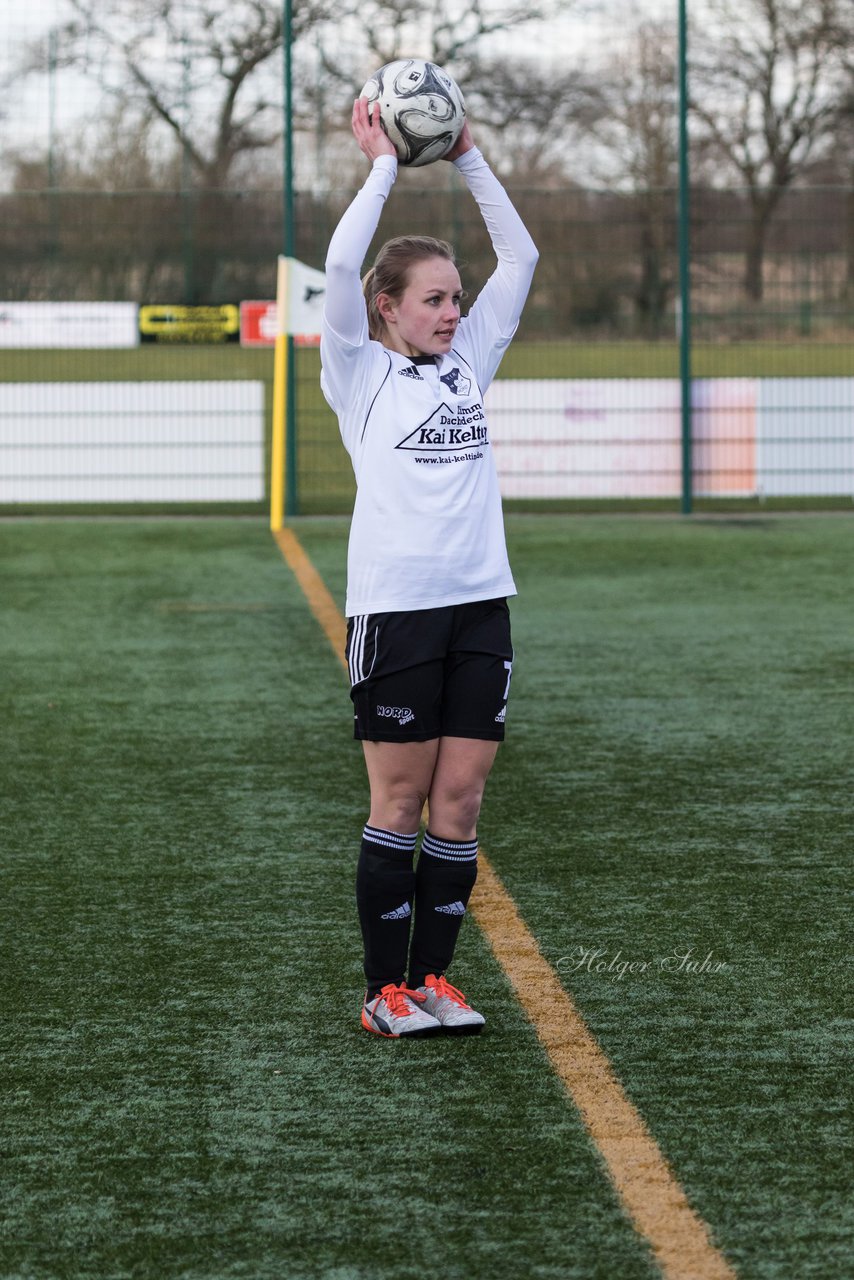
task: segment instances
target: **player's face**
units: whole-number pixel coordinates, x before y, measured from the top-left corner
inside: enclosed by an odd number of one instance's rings
[[[379,295],[387,300],[380,308],[386,323],[387,345],[405,355],[442,355],[450,351],[459,321],[462,292],[460,278],[456,266],[445,258],[435,257],[415,263],[410,269],[408,283],[399,300],[395,303],[385,295]]]

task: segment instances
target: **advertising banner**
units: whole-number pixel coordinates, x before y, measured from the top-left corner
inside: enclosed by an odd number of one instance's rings
[[[142,342],[202,344],[215,344],[238,341],[240,332],[240,321],[239,308],[233,304],[191,307],[167,304],[149,304],[139,307],[139,331]]]
[[[0,348],[43,348],[54,349],[77,348],[132,348],[139,344],[138,309],[136,303],[116,302],[0,302]]]
[[[271,347],[275,346],[277,316],[276,301],[264,301],[252,300],[240,302],[240,344],[245,347]]]
[[[486,394],[485,403],[502,491],[506,497],[578,498],[619,497],[669,497],[679,493],[681,477],[680,394],[678,379],[606,379],[562,380],[514,379],[495,381]]]
[[[204,502],[261,501],[265,492],[264,439],[264,384],[258,380],[215,381],[0,383],[0,503],[45,502]]]
[[[760,491],[764,496],[807,495],[854,495],[854,377],[788,377],[760,379],[758,394],[759,423],[758,464]]]
[[[489,389],[485,401],[502,492],[507,497],[556,498],[677,498],[682,484],[680,383],[677,379],[539,379],[497,380]],[[696,378],[692,385],[692,453],[693,493],[698,497],[854,495],[854,377],[798,378]]]
[[[245,301],[240,303],[240,342],[243,347],[275,347],[277,316],[277,303],[272,301]],[[296,347],[314,347],[320,345],[320,333],[292,334]]]

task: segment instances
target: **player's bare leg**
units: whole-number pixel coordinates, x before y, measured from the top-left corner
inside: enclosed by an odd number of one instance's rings
[[[446,736],[441,738],[429,791],[429,830],[442,839],[463,841],[474,839],[486,782],[495,760],[499,742]]]
[[[362,745],[370,784],[371,806],[369,824],[374,827],[401,832],[417,832],[421,821],[423,806],[430,792],[437,761],[441,739],[437,738],[422,742],[408,742],[398,743],[363,741]]]

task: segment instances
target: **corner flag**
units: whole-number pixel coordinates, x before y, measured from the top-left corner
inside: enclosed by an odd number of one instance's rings
[[[278,259],[277,290],[277,325],[274,362],[273,414],[271,451],[270,524],[273,531],[282,528],[284,521],[286,442],[288,427],[292,432],[294,423],[287,423],[288,383],[288,353],[293,335],[317,334],[320,330],[326,288],[325,274],[294,259],[280,255]]]
[[[280,264],[285,263],[287,308],[285,319],[285,332],[290,335],[319,334],[326,289],[325,274],[292,258],[279,258]]]

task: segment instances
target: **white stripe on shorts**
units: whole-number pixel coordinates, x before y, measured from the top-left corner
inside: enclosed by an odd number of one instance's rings
[[[368,622],[371,615],[354,615],[351,639],[348,651],[348,668],[352,688],[371,676],[377,659],[379,624],[374,628],[373,643],[373,655],[370,669],[365,672],[365,655],[367,636]]]
[[[348,664],[351,686],[358,684],[363,678],[364,648],[367,623],[369,615],[356,615],[353,619],[350,648],[348,656]]]

